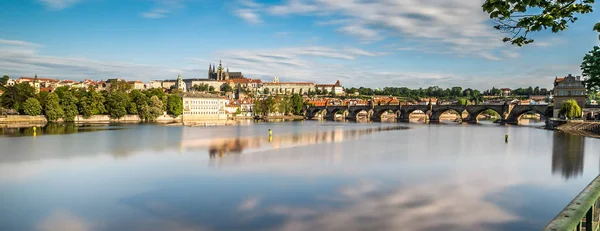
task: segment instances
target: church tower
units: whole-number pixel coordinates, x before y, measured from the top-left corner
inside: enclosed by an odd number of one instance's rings
[[[225,76],[224,75],[224,71],[222,66],[222,62],[220,59],[219,66],[217,69],[217,80],[224,80]]]
[[[182,79],[181,74],[178,74],[178,77],[175,85],[176,89],[183,90],[181,91],[186,92],[186,86]]]
[[[33,85],[35,89],[36,94],[39,94],[40,90],[40,85],[39,80],[37,76],[37,74],[35,74],[34,81],[33,80]]]

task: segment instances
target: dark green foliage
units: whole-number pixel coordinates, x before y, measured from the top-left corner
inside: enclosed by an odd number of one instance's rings
[[[6,85],[8,81],[10,78],[8,75],[4,75],[1,79],[0,77],[0,85]]]
[[[292,109],[292,112],[296,115],[300,115],[302,112],[304,104],[304,100],[303,99],[300,95],[296,94],[293,94],[291,97],[290,101]]]
[[[233,92],[233,88],[228,84],[224,84],[222,87],[222,91],[225,92]]]
[[[73,95],[72,91],[64,91],[63,94],[62,98],[60,99],[60,103],[64,112],[63,117],[64,121],[67,122],[73,122],[78,113],[78,106],[77,108],[78,99]]]
[[[112,119],[113,118],[117,119],[126,115],[127,113],[127,109],[130,104],[130,100],[128,94],[124,92],[120,91],[111,91],[106,98],[106,106],[108,113]]]
[[[574,14],[585,14],[593,11],[592,6],[595,0],[584,0],[580,1],[570,0],[486,0],[482,7],[484,11],[490,14],[490,18],[494,19],[496,24],[493,28],[512,34],[512,37],[506,37],[502,40],[520,46],[533,42],[534,40],[527,37],[529,33],[549,29],[554,33],[566,30],[570,23],[574,23],[578,19]],[[600,23],[596,23],[592,30],[600,32]],[[538,14],[528,12],[542,10]]]
[[[35,96],[35,89],[27,83],[21,83],[13,86],[6,87],[6,91],[2,94],[1,99],[2,107],[14,109],[20,112],[23,112],[21,105],[23,105],[27,99]]]
[[[80,101],[80,112],[83,116],[85,118],[89,118],[93,115],[95,115],[107,113],[107,111],[104,105],[105,104],[105,100],[104,96],[100,93],[93,90],[90,90],[90,91],[86,93],[87,94],[83,96]]]
[[[44,109],[44,113],[49,121],[55,121],[63,117],[64,112],[60,103],[60,99],[56,93],[49,93],[46,97]]]
[[[177,116],[181,115],[183,112],[183,104],[182,99],[180,96],[176,95],[170,95],[168,96],[167,105],[167,113]]]
[[[587,89],[591,94],[589,95],[595,95],[600,89],[600,46],[594,46],[593,50],[589,52],[585,56],[581,65],[582,74],[585,78],[585,84]]]
[[[34,116],[41,115],[42,111],[42,106],[41,106],[39,101],[35,98],[29,98],[24,102],[23,107],[24,113],[27,115]]]

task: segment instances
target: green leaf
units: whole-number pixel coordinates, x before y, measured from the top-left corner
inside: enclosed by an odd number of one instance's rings
[[[600,21],[598,24],[597,22],[593,28],[593,30],[598,31],[596,32],[600,32]]]

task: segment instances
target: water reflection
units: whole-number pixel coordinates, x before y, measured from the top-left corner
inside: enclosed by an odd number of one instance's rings
[[[118,130],[124,128],[114,127],[109,127],[103,124],[101,125],[84,125],[72,123],[50,123],[45,126],[33,127],[24,127],[4,128],[0,128],[0,136],[14,137],[27,136],[54,135],[61,135],[77,133],[84,132],[89,132],[109,130]]]
[[[276,149],[319,144],[324,143],[332,143],[358,139],[362,136],[378,132],[409,129],[403,126],[395,126],[393,127],[381,127],[352,130],[345,130],[339,129],[320,132],[312,132],[296,134],[286,134],[274,136],[267,136],[263,137],[259,136],[228,138],[205,140],[192,140],[182,141],[181,147],[189,149],[208,149],[209,157],[212,159],[233,154],[240,154],[246,151],[261,150],[261,148]]]
[[[584,163],[584,152],[585,148],[584,145],[585,137],[561,132],[556,132],[553,134],[552,157],[552,174],[561,174],[566,179],[575,178],[582,174]]]

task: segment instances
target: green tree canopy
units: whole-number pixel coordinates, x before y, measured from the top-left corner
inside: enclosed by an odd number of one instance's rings
[[[23,107],[24,113],[27,115],[34,116],[41,115],[42,111],[42,106],[41,106],[39,101],[35,98],[29,98],[24,102]]]
[[[568,100],[564,101],[561,105],[561,108],[559,112],[562,116],[563,115],[568,118],[577,118],[581,117],[581,113],[582,113],[581,109],[576,100],[570,99],[572,100]]]
[[[12,86],[7,86],[5,92],[0,96],[2,105],[1,106],[5,108],[9,108],[14,109],[20,112],[23,112],[21,105],[23,105],[27,99],[35,96],[35,90],[32,86],[27,83],[22,83]]]
[[[55,121],[63,117],[64,112],[60,103],[60,99],[56,93],[52,92],[53,93],[49,93],[46,97],[46,101],[44,109],[44,112],[49,122],[50,121]]]
[[[585,14],[593,11],[592,6],[595,0],[582,0],[578,1],[572,0],[486,0],[482,7],[484,11],[490,14],[490,18],[494,19],[496,24],[493,28],[512,34],[512,37],[506,37],[502,40],[520,46],[533,42],[534,40],[527,37],[529,33],[549,29],[554,33],[567,30],[569,23],[573,23],[578,19],[574,14]],[[600,23],[596,23],[593,30],[600,32]]]
[[[64,112],[63,117],[63,118],[65,122],[73,122],[78,113],[78,106],[77,108],[78,99],[73,95],[72,91],[64,91],[63,93],[63,97],[59,100]]]
[[[80,112],[83,116],[85,118],[89,118],[93,115],[104,114],[102,113],[107,113],[107,111],[104,105],[105,103],[105,99],[103,95],[93,90],[89,90],[80,100]]]
[[[255,116],[257,115],[261,115],[263,114],[263,110],[262,101],[260,99],[256,99],[253,104],[252,110],[253,110]]]
[[[6,85],[8,81],[10,78],[8,75],[4,75],[1,79],[0,77],[0,85]]]
[[[293,94],[291,97],[291,102],[292,112],[296,115],[301,115],[302,113],[303,108],[304,104],[304,100],[303,100],[302,96],[301,96],[297,94]]]
[[[168,96],[167,107],[167,113],[172,115],[177,116],[181,115],[183,112],[183,104],[182,99],[180,96],[171,94],[173,95],[171,95]]]
[[[127,108],[130,104],[130,99],[127,93],[120,91],[111,91],[106,98],[106,108],[111,118],[115,118],[116,119],[121,118],[126,115],[127,115]]]
[[[227,92],[233,92],[233,88],[228,84],[224,84],[222,88],[222,91]]]
[[[582,74],[585,78],[585,82],[587,90],[593,95],[600,90],[600,46],[594,46],[593,50],[588,52],[584,57],[581,66]]]

